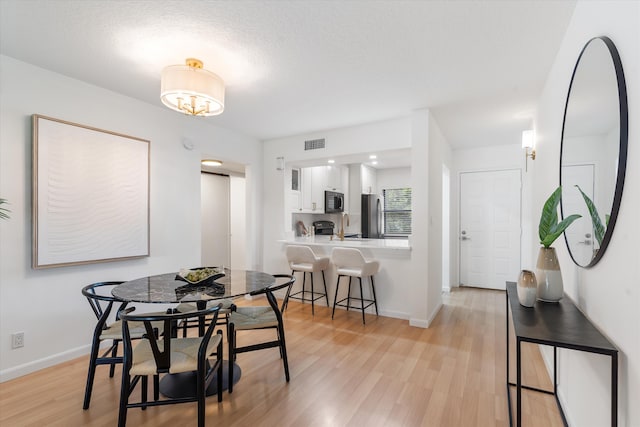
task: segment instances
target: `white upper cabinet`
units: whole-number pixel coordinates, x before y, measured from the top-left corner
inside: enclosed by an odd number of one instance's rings
[[[377,194],[377,174],[376,169],[370,167],[366,165],[361,165],[362,194]]]
[[[327,174],[327,170],[325,166],[317,166],[319,167],[302,168],[302,212],[323,213],[324,211],[324,191],[326,186]]]
[[[301,189],[302,195],[301,212],[312,213],[324,213],[324,191],[333,191],[345,193],[348,191],[348,168],[345,166],[316,166],[316,167],[301,168]]]
[[[343,192],[342,187],[342,167],[338,166],[326,166],[327,174],[327,185],[326,189],[330,191]]]

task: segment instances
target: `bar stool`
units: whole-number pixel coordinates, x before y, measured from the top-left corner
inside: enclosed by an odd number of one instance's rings
[[[289,295],[290,289],[285,298],[283,310],[286,309],[289,297],[303,301],[311,301],[312,307],[312,314],[315,314],[314,307],[314,300],[321,299],[324,295],[328,308],[329,304],[324,271],[328,268],[330,260],[329,257],[317,257],[308,246],[290,245],[286,247],[286,254],[293,276],[295,272],[303,272],[303,281],[302,290]],[[324,288],[324,293],[315,292],[314,289],[313,273],[319,271],[322,273],[323,284]],[[306,274],[310,272],[311,282],[310,291],[306,291]],[[304,297],[308,293],[312,294],[310,300]]]
[[[376,315],[378,315],[378,310],[373,277],[374,274],[378,273],[380,265],[377,260],[366,260],[360,250],[352,248],[333,248],[331,256],[331,262],[335,265],[337,275],[338,275],[332,313],[332,320],[334,316],[336,306],[346,307],[347,311],[351,308],[362,310],[362,316],[363,324],[365,324],[365,309],[372,305],[375,306]],[[358,277],[360,286],[360,307],[351,305],[351,278]],[[349,276],[349,285],[347,297],[337,301],[338,291],[341,277]],[[363,277],[370,277],[372,293],[373,299],[365,299],[363,295],[362,280]],[[369,303],[365,306],[365,302]]]

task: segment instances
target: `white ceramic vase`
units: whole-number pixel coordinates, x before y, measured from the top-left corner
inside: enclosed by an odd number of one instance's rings
[[[563,282],[560,267],[556,253],[555,248],[551,247],[547,248],[541,246],[539,253],[536,266],[537,286],[537,299],[546,302],[558,302],[564,296],[563,287]]]
[[[529,307],[533,307],[536,301],[537,293],[537,282],[535,274],[531,271],[527,270],[522,270],[518,279],[517,286],[517,293],[519,301],[522,306]]]

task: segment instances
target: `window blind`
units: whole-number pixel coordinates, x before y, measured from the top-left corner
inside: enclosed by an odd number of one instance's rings
[[[397,235],[401,236],[410,235],[412,231],[411,188],[399,188],[395,189],[383,189],[384,205],[384,235]]]

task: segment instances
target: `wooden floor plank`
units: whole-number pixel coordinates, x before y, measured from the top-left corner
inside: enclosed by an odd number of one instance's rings
[[[207,399],[207,425],[242,426],[497,426],[507,426],[505,325],[506,321],[504,292],[461,287],[443,296],[444,306],[429,329],[411,328],[406,321],[369,315],[364,326],[359,312],[338,310],[333,321],[330,308],[317,306],[313,317],[310,305],[291,301],[284,318],[292,382],[286,383],[278,349],[239,354],[238,363],[242,369],[242,378],[231,395],[225,393],[221,404],[214,397]],[[108,367],[98,367],[91,407],[83,412],[82,405],[88,357],[83,357],[0,384],[0,426],[112,426],[116,424],[121,370],[117,367],[115,378],[108,378]],[[196,426],[196,403],[128,411],[128,426]],[[525,426],[561,426],[562,422],[552,396],[523,392],[523,418]],[[523,380],[529,385],[548,389],[552,386],[536,346],[526,344],[523,348]],[[271,331],[238,333],[239,344],[252,342],[258,336],[269,339]],[[512,363],[515,368],[513,338],[510,342]],[[241,304],[265,304],[262,300]]]

